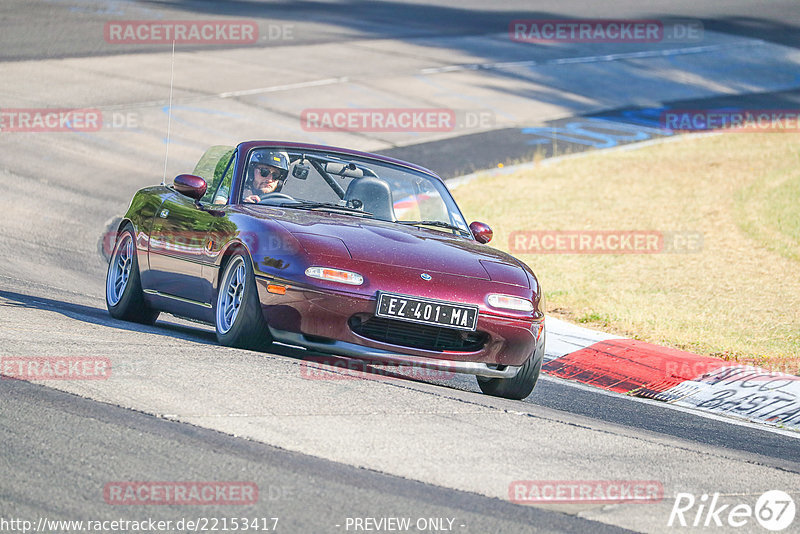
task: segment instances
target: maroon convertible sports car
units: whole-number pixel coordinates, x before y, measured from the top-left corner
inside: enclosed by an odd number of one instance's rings
[[[119,228],[107,275],[106,296],[108,311],[117,318],[152,324],[161,311],[215,325],[220,344],[260,350],[274,340],[320,352],[386,364],[409,365],[475,375],[482,392],[513,399],[524,399],[533,389],[541,369],[545,340],[542,292],[534,273],[523,263],[486,245],[493,234],[486,224],[474,222],[468,226],[442,179],[425,168],[377,155],[323,146],[274,142],[246,142],[235,147],[212,147],[205,153],[192,174],[178,175],[171,186],[154,186],[137,191]]]

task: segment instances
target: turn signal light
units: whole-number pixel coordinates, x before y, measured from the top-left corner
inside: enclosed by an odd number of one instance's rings
[[[544,330],[545,325],[543,321],[537,325],[535,322],[532,326],[532,331],[533,333],[534,331],[536,340],[538,341],[542,334]]]
[[[284,286],[273,284],[268,284],[267,287],[267,291],[274,294],[283,295],[286,293],[286,287]]]
[[[361,285],[363,282],[363,278],[360,274],[348,271],[323,267],[309,267],[305,272],[306,275],[313,278],[337,282],[352,285]]]

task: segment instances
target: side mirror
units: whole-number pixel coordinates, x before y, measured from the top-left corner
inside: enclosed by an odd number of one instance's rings
[[[175,177],[173,184],[174,189],[178,192],[191,198],[198,200],[204,196],[207,188],[207,184],[203,178],[189,174],[182,174]]]
[[[474,221],[469,226],[471,232],[476,241],[483,244],[490,242],[493,236],[493,231],[487,224],[480,222]]]

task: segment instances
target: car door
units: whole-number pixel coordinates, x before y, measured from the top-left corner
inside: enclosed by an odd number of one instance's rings
[[[225,210],[204,209],[196,204],[195,200],[178,193],[175,193],[165,199],[154,218],[149,247],[151,286],[157,292],[166,296],[177,297],[203,304],[209,304],[211,297],[207,280],[204,275],[213,261],[220,228],[225,226]]]
[[[210,186],[205,196],[199,201],[176,192],[165,199],[155,216],[149,245],[150,276],[152,289],[166,298],[181,299],[189,304],[209,309],[213,298],[214,284],[217,274],[216,261],[223,244],[227,242],[235,232],[235,225],[228,218],[228,203],[236,157],[234,153],[223,153],[216,164],[208,164],[210,173],[203,177]]]

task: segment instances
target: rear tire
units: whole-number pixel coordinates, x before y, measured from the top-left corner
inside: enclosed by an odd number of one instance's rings
[[[106,284],[106,300],[107,308],[111,316],[118,319],[150,325],[154,324],[159,315],[159,311],[151,309],[145,302],[141,284],[134,230],[130,224],[126,224],[118,235],[108,266]]]
[[[248,255],[238,250],[227,261],[220,281],[215,309],[215,323],[217,339],[223,345],[253,350],[261,350],[269,346],[272,340],[261,308],[251,261]]]
[[[532,392],[538,380],[542,366],[544,354],[544,344],[545,333],[542,331],[542,338],[531,356],[523,365],[514,378],[491,378],[477,377],[478,384],[481,390],[485,394],[515,400],[522,400],[529,396]]]

